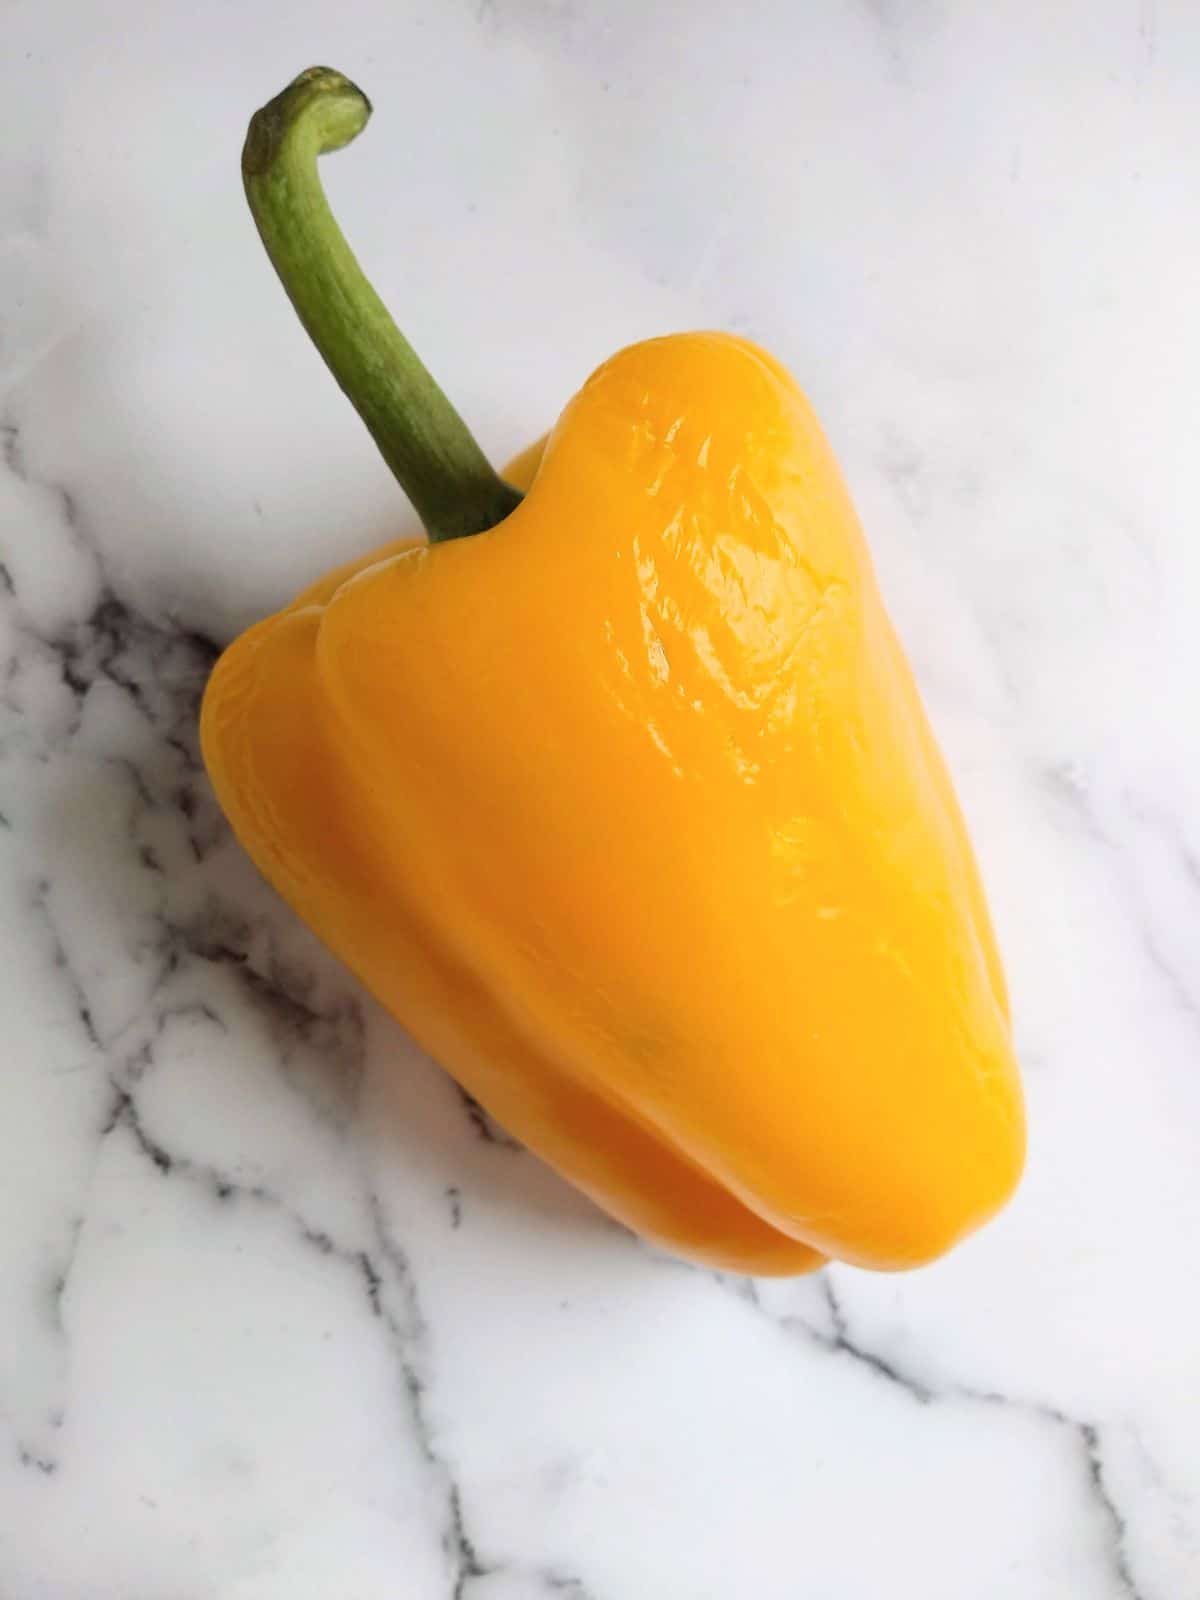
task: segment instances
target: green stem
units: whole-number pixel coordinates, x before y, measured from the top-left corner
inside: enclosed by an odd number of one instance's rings
[[[372,110],[366,96],[344,76],[328,68],[314,67],[303,73],[252,118],[242,157],[245,192],[265,248],[306,330],[341,387],[365,423],[387,463],[413,503],[433,542],[473,534],[498,524],[519,503],[522,496],[495,473],[466,426],[397,327],[363,273],[329,208],[317,171],[317,156],[348,145],[365,126]]]

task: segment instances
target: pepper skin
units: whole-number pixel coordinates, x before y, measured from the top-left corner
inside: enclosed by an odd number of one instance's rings
[[[791,1275],[835,1258],[878,1270],[912,1267],[937,1257],[1002,1206],[1021,1174],[1025,1130],[1004,980],[974,859],[949,779],[880,596],[858,520],[813,412],[786,372],[758,347],[729,335],[697,333],[652,340],[621,351],[589,379],[550,435],[505,474],[526,496],[496,527],[444,543],[398,542],[336,572],[236,641],[220,659],[204,699],[201,742],[213,785],[238,838],[272,884],[428,1051],[511,1132],[623,1223],[677,1253],[729,1271]]]

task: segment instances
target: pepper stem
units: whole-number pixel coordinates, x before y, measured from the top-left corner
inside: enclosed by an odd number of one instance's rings
[[[519,504],[522,495],[497,475],[466,426],[398,328],[363,273],[329,208],[317,171],[317,156],[347,146],[364,129],[372,109],[365,95],[343,75],[326,67],[307,69],[251,119],[241,166],[247,198],[265,248],[303,325],[337,381],[365,423],[384,458],[420,516],[432,542],[478,533],[497,524]]]

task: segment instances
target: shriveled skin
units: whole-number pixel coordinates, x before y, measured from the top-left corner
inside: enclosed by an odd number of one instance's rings
[[[219,661],[203,706],[202,745],[218,796],[239,838],[271,882],[419,1041],[505,1126],[622,1222],[682,1254],[737,1272],[797,1274],[832,1256],[872,1268],[905,1268],[935,1258],[1002,1205],[1021,1174],[1025,1132],[1004,981],[973,857],[949,780],[880,597],[859,525],[815,416],[787,374],[758,347],[720,334],[659,338],[620,352],[589,380],[550,435],[506,474],[529,491],[517,511],[491,532],[434,546],[394,544],[333,575],[237,641]]]

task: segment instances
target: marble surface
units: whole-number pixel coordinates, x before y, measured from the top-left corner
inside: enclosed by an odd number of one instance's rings
[[[1200,297],[1195,104],[1200,85],[1200,12],[1186,0],[1000,7],[946,0],[841,0],[831,5],[452,0],[237,5],[5,0],[0,168],[0,937],[0,1594],[7,1600],[636,1600],[1191,1600],[1200,1595],[1200,629]],[[245,214],[236,163],[247,114],[302,66],[323,59],[356,76],[377,103],[372,129],[325,170],[334,203],[381,289],[497,458],[539,432],[596,362],[636,336],[696,324],[747,331],[779,353],[814,397],[850,480],[977,839],[1012,980],[1032,1125],[1029,1174],[1012,1209],[942,1265],[902,1278],[835,1269],[791,1284],[725,1280],[663,1260],[614,1227],[479,1116],[276,901],[232,843],[196,761],[196,701],[217,647],[308,578],[407,522],[384,468],[292,320]]]

